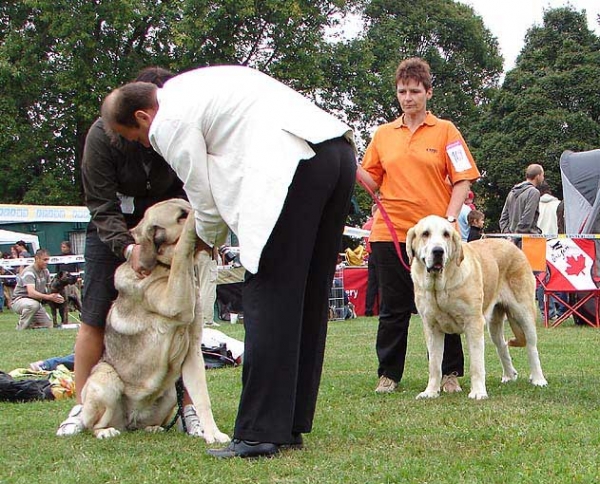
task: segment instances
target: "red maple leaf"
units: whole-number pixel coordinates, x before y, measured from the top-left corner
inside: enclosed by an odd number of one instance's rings
[[[565,272],[569,275],[576,276],[580,274],[584,271],[585,267],[585,258],[582,254],[575,257],[573,256],[566,256],[567,267]]]

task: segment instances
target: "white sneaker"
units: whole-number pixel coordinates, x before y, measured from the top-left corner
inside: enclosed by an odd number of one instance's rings
[[[83,421],[81,420],[82,404],[78,404],[73,407],[69,413],[68,418],[61,423],[57,431],[56,436],[66,436],[75,435],[81,433],[84,429]]]
[[[196,412],[195,407],[191,404],[184,406],[183,413],[183,417],[185,422],[187,434],[191,436],[198,437],[203,437],[203,430]],[[178,427],[180,431],[183,431],[183,426],[181,423],[181,418],[178,422]]]

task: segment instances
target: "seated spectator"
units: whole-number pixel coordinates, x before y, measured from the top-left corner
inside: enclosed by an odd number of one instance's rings
[[[74,360],[75,356],[73,352],[70,354],[65,356],[59,357],[54,357],[44,360],[37,361],[30,364],[29,367],[32,371],[52,371],[56,369],[59,365],[64,365],[68,370],[73,371],[74,369]]]
[[[19,315],[19,319],[16,329],[21,330],[31,328],[51,328],[53,324],[52,320],[42,305],[42,301],[52,301],[60,304],[65,301],[60,294],[52,293],[48,293],[48,288],[50,281],[50,274],[47,268],[50,257],[49,252],[44,249],[39,249],[35,255],[34,264],[26,267],[17,277],[17,284],[14,290],[11,305],[12,310]]]
[[[23,240],[22,240],[15,242],[15,247],[18,252],[18,256],[24,258],[32,257],[28,250],[27,245]]]
[[[467,218],[469,226],[469,231],[468,235],[467,242],[480,239],[482,236],[482,231],[485,219],[485,215],[481,212],[477,210],[472,210],[468,213]]]

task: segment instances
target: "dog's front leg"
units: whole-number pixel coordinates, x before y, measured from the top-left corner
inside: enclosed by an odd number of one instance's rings
[[[428,384],[425,390],[417,395],[417,399],[430,398],[439,398],[441,382],[441,368],[444,349],[444,334],[438,328],[434,328],[424,320],[423,324],[429,359],[429,377]]]
[[[153,307],[154,311],[167,317],[191,324],[195,316],[196,287],[194,283],[194,255],[196,243],[198,239],[195,229],[194,211],[190,211],[174,251],[166,291],[162,286],[158,289],[160,293],[152,294],[148,299],[149,304]]]
[[[207,386],[206,377],[205,365],[199,342],[201,335],[199,337],[192,340],[188,354],[183,364],[182,371],[183,383],[191,398],[193,403],[203,431],[203,437],[207,443],[212,443],[217,442],[224,443],[230,440],[229,436],[221,432],[217,426],[212,413],[211,404]]]
[[[484,329],[485,321],[482,314],[476,324],[467,327],[465,331],[466,340],[468,345],[470,358],[471,390],[468,396],[472,399],[480,400],[488,397],[485,380],[486,376],[485,370],[484,351]]]

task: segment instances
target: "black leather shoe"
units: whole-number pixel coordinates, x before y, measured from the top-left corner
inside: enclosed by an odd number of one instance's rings
[[[288,443],[282,444],[279,445],[280,449],[285,450],[283,449],[296,450],[301,450],[303,447],[303,438],[301,433],[296,433],[292,434],[292,441]]]
[[[207,453],[212,456],[218,458],[228,458],[237,457],[246,458],[269,457],[276,455],[279,451],[279,445],[272,443],[268,443],[235,439],[230,442],[228,446],[222,449],[211,449],[207,450]]]

